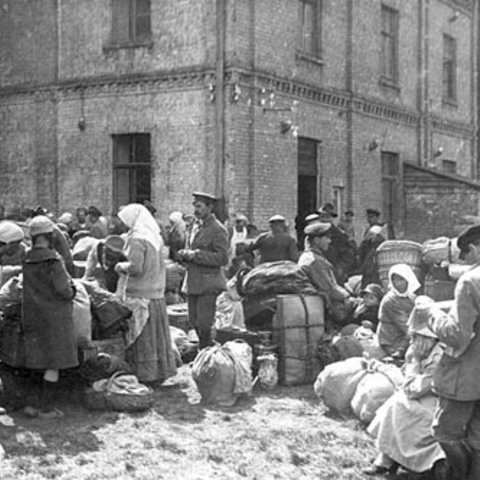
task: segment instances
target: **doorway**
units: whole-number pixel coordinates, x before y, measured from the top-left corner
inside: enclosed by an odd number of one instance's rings
[[[305,217],[309,214],[317,211],[318,205],[318,140],[301,137],[298,140],[298,179],[297,202],[297,215],[295,225],[297,235],[298,247],[303,250],[304,238]]]

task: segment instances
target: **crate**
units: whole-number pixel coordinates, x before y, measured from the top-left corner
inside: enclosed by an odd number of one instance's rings
[[[441,301],[452,300],[454,299],[454,292],[456,284],[456,281],[450,280],[437,280],[429,278],[425,281],[424,294],[432,298],[437,302]]]
[[[96,358],[99,353],[106,353],[117,357],[122,360],[125,360],[125,354],[126,346],[125,339],[122,335],[122,337],[100,340],[93,340],[86,345],[80,348],[80,357],[81,362],[85,361],[91,358]]]
[[[190,331],[191,327],[188,314],[188,307],[184,302],[183,304],[167,305],[167,312],[169,323],[170,325],[180,329],[187,333]]]
[[[0,360],[11,367],[23,367],[25,360],[25,351],[22,326],[20,319],[11,319],[7,318],[5,320],[0,333]]]

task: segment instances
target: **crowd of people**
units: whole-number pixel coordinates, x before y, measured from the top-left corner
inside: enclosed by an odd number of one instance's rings
[[[43,392],[33,411],[52,418],[61,413],[55,407],[55,387],[61,370],[78,366],[79,361],[72,320],[72,300],[77,292],[72,277],[97,281],[100,286],[118,295],[133,313],[126,333],[127,361],[140,381],[155,385],[176,374],[165,298],[167,265],[179,265],[184,273],[176,300],[187,303],[189,321],[196,333],[199,351],[211,345],[218,296],[227,289],[227,281],[263,263],[287,261],[296,263],[325,301],[327,327],[341,333],[361,326],[374,332],[385,357],[381,361],[402,366],[405,377],[403,387],[380,408],[368,430],[375,437],[379,454],[368,474],[390,474],[400,466],[418,472],[434,469],[438,478],[480,478],[479,408],[480,393],[476,363],[480,354],[480,325],[477,320],[480,313],[480,226],[471,227],[458,237],[457,244],[464,261],[474,267],[460,277],[450,313],[446,313],[419,292],[421,283],[408,264],[393,265],[388,274],[388,289],[380,280],[375,253],[379,245],[391,236],[391,229],[380,221],[380,212],[372,207],[366,210],[367,225],[358,244],[351,210],[339,221],[331,203],[303,218],[303,236],[297,239],[290,235],[286,218],[277,213],[268,220],[269,232],[259,232],[243,213],[238,213],[229,227],[224,224],[214,214],[217,199],[209,193],[193,192],[193,213],[171,212],[167,226],[157,220],[155,207],[149,202],[125,205],[107,220],[96,206],[77,208],[74,214],[64,212],[56,219],[42,207],[5,216],[5,209],[0,208],[0,286],[16,275],[23,274],[23,322],[26,350],[25,367],[43,372]],[[83,260],[84,270],[78,268],[79,259]],[[356,275],[358,283],[350,283]]]

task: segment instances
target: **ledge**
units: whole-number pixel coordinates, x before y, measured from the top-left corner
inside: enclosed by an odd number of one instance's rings
[[[379,82],[378,82],[380,87],[384,89],[387,89],[395,91],[398,95],[401,91],[401,88],[398,82],[384,77],[380,77]]]
[[[108,43],[102,46],[104,52],[115,51],[115,50],[126,49],[130,49],[143,48],[152,49],[154,45],[154,41],[145,41],[147,42],[124,43],[120,44]]]
[[[456,99],[450,98],[444,98],[446,97],[442,98],[442,105],[455,108],[458,108],[458,102]]]
[[[320,58],[313,55],[307,54],[301,51],[296,50],[295,55],[295,59],[298,60],[307,62],[321,66],[325,65],[324,64],[324,61]]]

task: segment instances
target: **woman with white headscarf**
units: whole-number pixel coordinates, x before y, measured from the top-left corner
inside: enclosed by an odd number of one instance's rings
[[[115,267],[116,272],[125,276],[123,282],[119,281],[119,287],[120,291],[133,314],[130,320],[129,330],[127,334],[127,359],[141,382],[161,382],[177,373],[171,345],[170,333],[164,297],[165,283],[165,266],[162,252],[163,242],[157,222],[143,205],[137,204],[130,204],[121,209],[117,216],[129,229],[125,242],[124,251],[127,261],[118,263]]]
[[[383,298],[379,308],[379,322],[377,330],[377,334],[379,343],[389,356],[399,359],[403,359],[408,345],[407,331],[408,329],[407,324],[410,314],[413,310],[416,296],[415,293],[421,286],[415,274],[410,266],[406,264],[396,264],[389,269],[389,289],[387,293]]]

